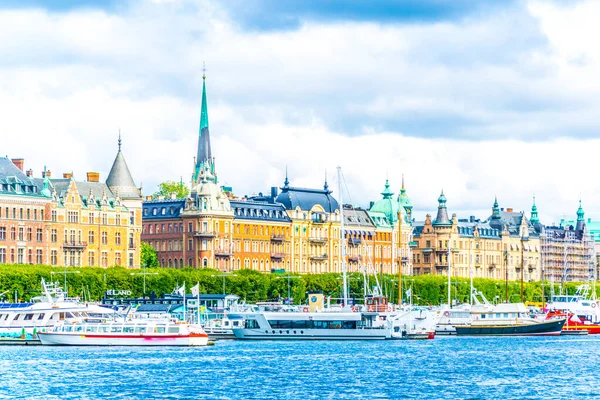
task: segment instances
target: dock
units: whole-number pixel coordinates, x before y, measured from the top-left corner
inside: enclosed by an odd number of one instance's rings
[[[0,339],[0,345],[20,345],[24,346],[29,345],[41,345],[41,341],[38,339]]]

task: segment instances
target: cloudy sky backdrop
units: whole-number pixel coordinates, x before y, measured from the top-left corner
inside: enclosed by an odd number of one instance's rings
[[[123,150],[136,181],[151,195],[159,181],[190,179],[197,138],[201,100],[202,64],[206,61],[210,130],[221,183],[233,186],[236,195],[257,193],[283,183],[286,164],[292,186],[321,187],[326,173],[331,187],[337,187],[335,167],[342,166],[351,202],[365,206],[379,198],[386,176],[397,194],[403,173],[418,218],[435,211],[440,190],[444,188],[450,213],[487,217],[496,194],[501,206],[530,211],[533,193],[545,224],[574,216],[581,196],[587,217],[600,218],[600,186],[597,182],[600,144],[600,25],[600,1],[551,2],[547,1],[482,2],[473,0],[368,1],[350,0],[229,1],[177,0],[88,1],[56,0],[50,9],[42,0],[7,0],[0,5],[0,127],[4,154],[21,158],[38,176],[45,164],[56,176],[71,170],[82,180],[86,171],[96,170],[106,177],[116,153],[119,128],[123,136]]]

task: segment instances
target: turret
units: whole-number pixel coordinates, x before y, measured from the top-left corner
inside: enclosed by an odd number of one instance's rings
[[[201,180],[200,175],[206,171],[208,171],[212,179],[216,180],[216,176],[214,164],[214,159],[212,156],[209,128],[207,103],[206,80],[205,69],[203,75],[202,99],[200,121],[198,143],[197,154],[193,174],[193,184],[198,184]]]
[[[579,231],[584,230],[585,226],[585,216],[583,208],[582,209],[581,198],[579,201],[579,207],[577,211],[577,217],[576,230]]]
[[[438,210],[436,218],[433,223],[434,226],[439,225],[451,225],[451,221],[449,219],[447,211],[446,202],[446,198],[442,190],[440,195],[438,199]]]

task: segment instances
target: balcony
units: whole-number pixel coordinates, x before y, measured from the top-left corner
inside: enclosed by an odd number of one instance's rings
[[[359,255],[351,255],[353,256],[348,256],[348,262],[353,263],[357,263],[361,261],[362,257]]]
[[[83,249],[87,247],[87,242],[68,241],[69,242],[65,242],[62,247],[66,249]]]
[[[195,231],[193,232],[193,236],[206,239],[211,239],[216,237],[216,233],[214,231],[206,230],[203,230],[199,231]]]
[[[327,214],[323,213],[314,213],[311,219],[313,223],[320,224],[328,222],[328,218]]]
[[[232,256],[232,252],[230,250],[222,249],[217,249],[219,250],[215,250],[214,254],[216,258],[217,257],[224,258],[228,258]]]
[[[271,253],[270,258],[276,260],[281,260],[285,258],[286,256],[285,254],[281,253]]]
[[[410,247],[414,248],[418,247],[418,242],[414,241],[410,241],[409,244]]]
[[[327,238],[315,237],[309,237],[309,242],[314,243],[323,244],[327,243],[328,239]]]
[[[271,242],[277,242],[281,243],[285,241],[285,236],[283,235],[272,235],[271,238]]]
[[[348,240],[348,244],[351,246],[357,246],[361,244],[361,239],[359,238],[349,238]]]
[[[315,261],[324,261],[328,259],[328,255],[327,254],[323,254],[321,255],[313,255],[309,256],[309,259]]]

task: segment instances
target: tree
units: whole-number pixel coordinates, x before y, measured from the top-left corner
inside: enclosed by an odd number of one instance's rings
[[[158,267],[159,265],[157,253],[153,247],[146,243],[142,242],[141,245],[141,265],[144,267]]]
[[[190,191],[188,187],[181,182],[177,182],[169,180],[161,183],[158,186],[158,191],[153,196],[161,196],[170,197],[174,193],[178,199],[185,198],[188,196]]]

